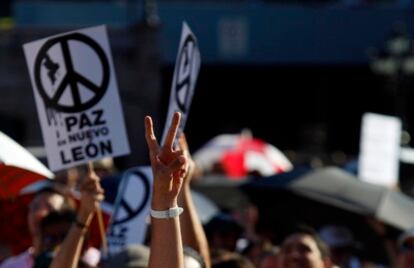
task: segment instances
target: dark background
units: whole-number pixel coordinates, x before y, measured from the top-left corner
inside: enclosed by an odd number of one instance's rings
[[[192,148],[197,149],[210,138],[222,133],[238,133],[244,128],[251,129],[255,137],[259,137],[283,150],[306,150],[343,151],[348,154],[354,155],[358,154],[361,117],[364,112],[375,112],[387,114],[394,114],[393,96],[381,85],[383,79],[373,74],[367,65],[357,65],[301,66],[289,65],[284,66],[268,65],[221,66],[213,65],[202,65],[186,129]],[[162,70],[164,98],[162,102],[167,103],[173,68],[169,66]]]

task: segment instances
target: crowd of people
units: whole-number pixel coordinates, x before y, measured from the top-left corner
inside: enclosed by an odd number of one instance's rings
[[[388,267],[405,268],[414,267],[414,229],[402,233],[396,242],[384,239],[384,245],[389,255],[390,262],[386,264],[377,264],[357,254],[357,246],[351,230],[344,226],[329,225],[317,231],[309,226],[301,225],[293,226],[288,234],[277,244],[269,238],[243,226],[231,214],[220,213],[214,217],[204,226],[200,220],[191,193],[191,182],[195,174],[196,166],[190,154],[184,134],[177,134],[182,115],[175,113],[164,144],[159,144],[153,129],[152,117],[145,117],[145,126],[146,138],[153,175],[153,183],[150,216],[149,243],[145,245],[128,245],[118,253],[106,256],[97,248],[90,246],[87,241],[92,219],[96,213],[105,194],[100,182],[100,178],[92,168],[80,183],[79,187],[81,194],[79,205],[75,205],[65,192],[56,187],[46,187],[37,192],[30,204],[27,220],[33,246],[18,255],[7,258],[0,264],[0,268],[11,268],[50,267],[55,268],[72,267],[103,267],[198,268],[252,268],[288,268],[293,267],[316,268],[341,267],[349,268],[360,267]]]

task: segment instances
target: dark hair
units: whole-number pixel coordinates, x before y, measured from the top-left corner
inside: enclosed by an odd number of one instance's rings
[[[215,215],[205,226],[205,231],[208,238],[211,238],[212,235],[216,233],[222,234],[229,233],[233,233],[233,232],[239,235],[243,232],[243,227],[234,219],[233,219],[231,215],[223,213],[222,213]]]
[[[305,225],[296,225],[285,239],[295,234],[302,234],[311,236],[312,238],[315,242],[317,247],[321,254],[322,259],[324,259],[330,257],[330,252],[328,247],[325,242],[321,239],[316,230],[309,226]]]
[[[245,257],[241,256],[242,255],[235,253],[233,253],[228,256],[227,257],[212,264],[212,268],[254,268],[254,266],[252,262]]]
[[[41,222],[40,226],[42,231],[47,227],[54,224],[64,222],[71,223],[75,220],[76,214],[74,210],[68,209],[64,209],[66,210],[58,211],[53,211],[48,214]]]

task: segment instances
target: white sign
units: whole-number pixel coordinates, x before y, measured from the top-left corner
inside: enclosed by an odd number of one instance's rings
[[[365,113],[362,119],[361,138],[360,144],[359,167],[359,177],[363,180],[367,182],[393,187],[398,183],[399,166],[400,144],[401,132],[402,124],[400,119],[396,117],[382,115],[370,113]]]
[[[182,33],[175,66],[169,104],[169,108],[163,135],[162,138],[162,143],[163,145],[174,113],[178,111],[182,113],[181,122],[177,133],[182,133],[184,129],[187,119],[199,71],[201,62],[200,54],[197,40],[188,25],[183,21]]]
[[[151,167],[138,167],[126,171],[119,186],[114,210],[107,236],[109,248],[109,253],[113,254],[120,251],[125,246],[131,244],[142,244],[145,238],[147,227],[146,219],[149,214],[151,193],[153,177]]]
[[[99,26],[61,34],[25,44],[24,49],[36,101],[38,114],[47,151],[49,166],[54,171],[81,164],[109,156],[118,156],[128,154],[129,148],[119,96],[110,48],[105,26]]]

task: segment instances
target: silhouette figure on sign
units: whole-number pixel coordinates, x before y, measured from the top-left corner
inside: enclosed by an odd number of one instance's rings
[[[35,60],[34,69],[34,77],[37,89],[46,106],[49,108],[54,109],[60,112],[71,113],[76,113],[84,111],[92,107],[102,99],[107,91],[110,79],[110,68],[109,61],[102,47],[93,39],[86,35],[79,33],[73,33],[61,36],[46,41],[40,49]],[[68,44],[73,41],[81,42],[85,46],[91,48],[100,62],[95,67],[102,70],[102,77],[100,82],[96,83],[88,78],[87,73],[79,73],[74,67],[74,61],[76,61],[76,54],[72,55],[71,47]],[[45,66],[48,70],[49,77],[52,82],[56,81],[56,75],[60,66],[52,61],[48,53],[55,45],[60,45],[63,58],[63,63],[65,67],[65,73],[60,82],[55,85],[53,94],[48,94],[52,90],[47,90],[43,84],[41,72],[41,67]],[[85,89],[91,92],[93,96],[87,99],[82,99],[80,85]],[[73,104],[65,104],[61,101],[64,95],[72,97]]]
[[[56,79],[57,70],[59,69],[59,64],[52,61],[52,60],[48,54],[45,55],[45,60],[43,64],[48,70],[48,76],[52,83],[53,84],[55,83]]]

